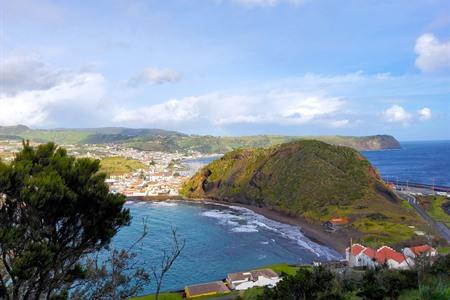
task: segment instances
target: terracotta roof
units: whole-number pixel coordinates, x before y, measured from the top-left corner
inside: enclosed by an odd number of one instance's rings
[[[376,252],[377,254],[376,250],[369,247],[367,247],[363,252],[365,255],[373,259],[374,258],[376,257]]]
[[[355,256],[359,254],[367,248],[359,244],[353,244],[351,250],[352,257],[353,256]],[[347,252],[348,250],[350,248],[347,248]]]
[[[219,281],[214,282],[188,286],[184,289],[188,292],[190,297],[196,296],[197,295],[201,295],[213,293],[222,293],[229,292],[228,288],[224,283],[220,281]]]
[[[384,247],[379,248],[376,253],[376,259],[380,264],[384,264],[386,261],[390,259],[396,261],[397,263],[401,263],[405,260],[405,256],[402,254],[387,246],[382,246]]]
[[[435,251],[435,249],[428,245],[419,245],[421,246],[416,246],[410,247],[411,251],[417,256],[422,254],[423,253],[428,252]]]
[[[342,225],[347,224],[349,223],[349,219],[347,218],[333,218],[329,221],[334,225]]]

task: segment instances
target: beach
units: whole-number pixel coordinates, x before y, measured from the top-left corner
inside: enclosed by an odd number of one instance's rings
[[[150,196],[148,197],[139,197],[129,198],[130,200],[149,201],[165,201],[167,200],[195,202],[202,201],[232,206],[237,206],[249,209],[267,218],[281,223],[298,226],[303,234],[312,241],[335,250],[342,255],[345,255],[345,249],[349,246],[351,238],[355,239],[360,237],[360,233],[346,229],[344,229],[331,233],[324,230],[322,224],[312,223],[305,219],[297,216],[293,216],[267,207],[258,207],[250,205],[234,202],[220,201],[212,199],[192,199],[179,196],[172,197],[164,196]]]

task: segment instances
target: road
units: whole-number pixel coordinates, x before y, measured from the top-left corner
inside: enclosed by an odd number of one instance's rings
[[[424,220],[437,232],[450,243],[450,230],[446,225],[441,222],[438,222],[432,219],[420,205],[419,205],[414,196],[404,193],[398,192],[399,195],[407,200],[409,203]]]

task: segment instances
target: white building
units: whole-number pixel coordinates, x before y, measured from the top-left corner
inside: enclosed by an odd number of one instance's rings
[[[254,270],[246,272],[233,273],[227,274],[227,281],[230,287],[231,288],[237,290],[246,290],[250,288],[257,287],[262,287],[267,286],[272,287],[276,285],[281,279],[276,272],[270,269],[262,269],[260,270]]]
[[[351,248],[346,248],[346,259],[350,267],[364,267],[373,268],[377,266],[387,265],[389,268],[396,269],[409,269],[414,263],[414,258],[418,255],[414,253],[424,252],[430,250],[431,255],[436,255],[436,250],[427,245],[412,247],[403,249],[402,254],[388,246],[383,246],[375,250],[375,249],[358,244],[353,244]]]

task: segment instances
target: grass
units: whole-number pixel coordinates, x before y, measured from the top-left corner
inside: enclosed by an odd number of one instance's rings
[[[438,247],[437,249],[439,254],[441,254],[445,255],[450,254],[450,246],[441,246],[443,247]]]
[[[279,263],[281,264],[274,264],[258,268],[259,269],[269,268],[278,273],[285,273],[289,275],[293,275],[297,272],[298,268],[298,267],[291,265],[283,263]]]
[[[101,160],[101,171],[104,172],[110,176],[114,176],[126,174],[137,170],[146,168],[146,165],[136,160],[124,158],[120,156],[118,157],[106,157]]]
[[[431,204],[429,207],[428,212],[432,218],[436,220],[437,221],[442,222],[449,226],[450,226],[450,215],[447,214],[442,207],[444,203],[446,203],[450,201],[444,197],[442,196],[438,196],[440,197],[435,197],[431,200]]]
[[[406,224],[393,223],[388,221],[378,221],[370,220],[366,218],[362,218],[354,222],[353,225],[357,230],[365,234],[366,235],[362,238],[362,242],[372,247],[377,247],[384,244],[388,244],[399,243],[408,240],[412,239],[414,236],[414,229],[409,228]]]
[[[176,300],[183,299],[182,294],[183,293],[177,292],[167,292],[165,293],[161,293],[159,297],[160,300]],[[135,297],[137,298],[132,298],[129,300],[154,300],[156,296],[152,295],[146,295],[145,296]]]
[[[264,288],[256,287],[257,288],[252,288],[245,291],[243,295],[241,297],[246,300],[256,300],[258,297],[259,296],[263,294]]]
[[[255,269],[262,269],[269,268],[278,273],[285,273],[289,275],[294,275],[299,267],[283,263],[275,264],[260,267]],[[242,292],[240,296],[247,300],[252,300],[256,299],[257,295],[261,294],[263,290],[262,288],[254,288],[246,291],[242,296]],[[160,300],[175,300],[182,299],[182,293],[178,292],[168,292],[160,294]],[[199,300],[204,299],[210,299],[208,300],[219,299],[231,295],[239,295],[239,291],[231,291],[233,292],[221,295],[209,296],[194,298]],[[154,295],[146,295],[130,299],[131,300],[151,300],[155,299]]]

